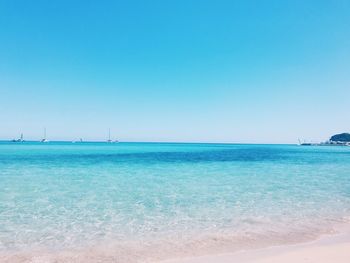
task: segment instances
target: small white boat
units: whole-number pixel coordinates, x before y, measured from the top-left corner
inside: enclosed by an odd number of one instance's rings
[[[109,143],[113,143],[112,139],[111,141],[110,128],[109,130],[108,138],[107,142]]]
[[[44,135],[43,140],[42,138],[40,142],[45,143],[49,142],[46,137],[46,128],[44,128]]]
[[[19,139],[13,139],[12,142],[24,142],[23,135],[23,133],[21,133],[21,135]]]

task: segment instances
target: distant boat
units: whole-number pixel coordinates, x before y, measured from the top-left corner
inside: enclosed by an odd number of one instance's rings
[[[309,143],[302,143],[299,145],[304,146],[308,146],[315,145],[317,144]]]
[[[44,128],[44,136],[42,140],[41,141],[42,143],[46,143],[49,142],[46,137],[46,128]]]
[[[114,142],[111,138],[111,133],[109,128],[108,137],[107,143],[119,143],[119,141],[118,140],[114,140]]]
[[[19,139],[13,139],[12,142],[24,142],[23,135],[23,133],[21,133],[21,135]]]
[[[110,134],[110,130],[109,128],[109,133],[107,142],[109,143],[113,143],[112,142]]]
[[[299,144],[299,145],[304,146],[313,146],[320,145],[318,143],[310,142],[305,142],[305,139],[304,142],[301,142],[300,138],[299,140],[298,138]]]

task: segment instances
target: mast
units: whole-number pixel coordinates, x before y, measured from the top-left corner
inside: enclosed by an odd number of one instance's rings
[[[46,126],[44,129],[44,136],[42,140],[40,141],[43,142],[48,142],[46,138]]]
[[[108,138],[107,142],[110,142],[108,143],[113,142],[111,140],[111,136],[110,129],[109,127],[108,134]]]

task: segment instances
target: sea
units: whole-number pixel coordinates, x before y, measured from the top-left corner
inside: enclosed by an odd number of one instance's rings
[[[158,143],[50,142],[2,142],[0,144],[0,262],[31,262],[35,263],[58,262],[154,262],[164,259],[222,253],[309,241],[324,235],[335,233],[341,227],[350,223],[350,147],[246,144]]]

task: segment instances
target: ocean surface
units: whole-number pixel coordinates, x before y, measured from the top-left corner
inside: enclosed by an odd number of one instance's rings
[[[281,145],[147,143],[80,143],[58,142],[41,143],[29,142],[20,143],[0,142],[0,262],[141,262],[176,257],[226,252],[275,245],[287,244],[314,239],[323,234],[330,233],[339,225],[346,224],[350,219],[350,147],[341,147]]]

